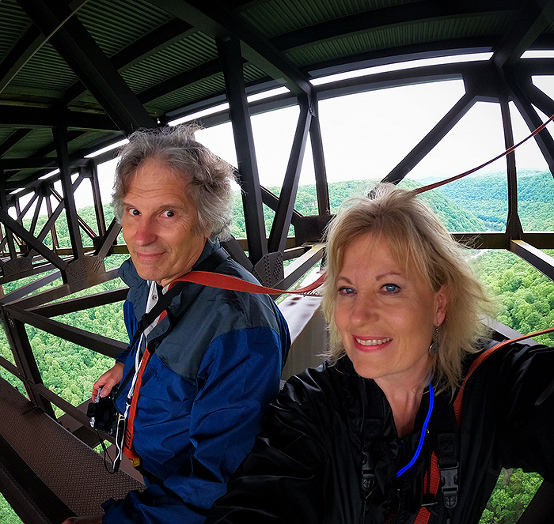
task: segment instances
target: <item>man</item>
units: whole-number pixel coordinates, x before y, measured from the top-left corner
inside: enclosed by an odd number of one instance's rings
[[[136,347],[119,355],[114,366],[97,380],[92,395],[106,397],[115,385],[121,384],[115,406],[127,417],[126,455],[135,457],[145,478],[146,491],[130,492],[123,500],[110,500],[103,504],[105,515],[69,519],[64,523],[202,523],[213,501],[225,492],[227,480],[252,447],[262,411],[278,391],[280,375],[290,342],[286,323],[274,303],[268,296],[226,290],[186,283],[164,314],[145,329]],[[211,270],[256,282],[248,272],[219,249],[219,240],[227,238],[231,212],[233,174],[229,166],[196,141],[191,127],[180,126],[158,130],[134,133],[122,152],[116,173],[114,205],[131,258],[121,266],[120,276],[130,287],[124,308],[126,323],[131,339],[139,321],[173,285],[176,279],[190,271],[211,266]]]

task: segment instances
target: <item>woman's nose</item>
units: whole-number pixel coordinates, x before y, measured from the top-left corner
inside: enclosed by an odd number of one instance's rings
[[[359,296],[354,302],[351,312],[351,322],[356,325],[362,325],[368,322],[376,321],[379,317],[378,305],[376,300],[370,297],[364,296],[365,297]]]

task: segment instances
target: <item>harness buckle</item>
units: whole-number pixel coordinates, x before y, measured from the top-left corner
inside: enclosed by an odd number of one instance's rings
[[[458,500],[458,463],[456,466],[449,468],[440,468],[440,472],[442,484],[442,493],[445,507],[450,511],[456,507]]]
[[[363,452],[362,469],[362,488],[366,494],[366,497],[369,497],[374,488],[375,484],[375,474],[370,464],[370,457],[368,452]]]

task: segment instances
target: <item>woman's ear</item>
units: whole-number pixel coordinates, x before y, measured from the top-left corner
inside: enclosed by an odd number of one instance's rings
[[[446,312],[448,299],[448,294],[444,285],[435,293],[435,312],[434,325],[439,326],[443,323],[446,316]]]

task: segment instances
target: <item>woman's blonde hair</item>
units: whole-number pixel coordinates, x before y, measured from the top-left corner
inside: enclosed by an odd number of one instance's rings
[[[419,274],[435,292],[443,287],[447,297],[446,318],[439,328],[439,348],[434,360],[432,374],[434,387],[439,391],[450,388],[454,390],[460,384],[464,356],[478,351],[479,341],[487,335],[488,330],[481,320],[483,314],[490,313],[492,307],[482,285],[476,278],[466,260],[466,249],[455,241],[435,215],[417,196],[414,192],[398,188],[391,184],[380,184],[371,192],[369,197],[351,199],[345,203],[326,231],[327,247],[327,264],[323,300],[323,310],[330,329],[330,359],[335,362],[345,354],[343,344],[334,321],[334,311],[337,297],[336,280],[343,264],[344,254],[351,242],[363,235],[370,233],[387,240],[395,260],[407,270]]]

